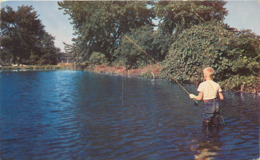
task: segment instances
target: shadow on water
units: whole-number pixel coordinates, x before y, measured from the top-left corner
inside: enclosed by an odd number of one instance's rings
[[[155,160],[172,159],[257,159],[259,155],[259,96],[245,94],[224,92],[225,100],[221,102],[221,112],[227,125],[207,130],[202,129],[202,103],[195,107],[187,95],[178,85],[162,80],[150,80],[133,77],[112,76],[110,75],[76,71],[48,71],[41,72],[32,71],[28,72],[0,72],[0,159],[7,159],[117,159],[121,160],[128,159],[151,159]],[[196,85],[184,85],[186,89],[192,93],[196,93]]]

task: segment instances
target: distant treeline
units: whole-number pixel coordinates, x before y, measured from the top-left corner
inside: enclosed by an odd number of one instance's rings
[[[224,6],[226,1],[120,1],[88,1],[82,2],[64,1],[58,3],[61,9],[70,16],[77,38],[73,39],[74,43],[73,46],[66,46],[67,52],[73,54],[77,62],[87,65],[91,65],[107,63],[113,65],[124,65],[128,68],[135,68],[145,66],[154,62],[124,37],[123,33],[132,39],[144,50],[157,60],[167,69],[161,73],[161,77],[168,78],[166,72],[170,73],[178,80],[195,83],[203,80],[202,71],[203,67],[210,66],[214,68],[216,72],[215,79],[226,89],[239,90],[241,86],[251,91],[257,87],[257,76],[259,73],[260,37],[249,30],[243,30],[239,31],[235,28],[232,28],[223,22],[228,12]],[[158,25],[154,25],[153,21],[157,21]]]
[[[39,65],[50,64],[57,64],[60,51],[60,49],[54,46],[54,37],[45,31],[44,26],[41,21],[38,17],[37,13],[32,6],[19,6],[16,12],[12,7],[7,6],[1,9],[1,19],[0,23],[1,27],[0,40],[0,65],[7,64],[35,64]]]

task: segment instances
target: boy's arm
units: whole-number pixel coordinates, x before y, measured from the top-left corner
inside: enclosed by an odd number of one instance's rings
[[[220,92],[218,93],[220,100],[223,100],[224,98],[223,94],[221,93],[223,92]]]
[[[189,95],[191,99],[195,99],[199,101],[201,101],[203,98],[203,92],[199,92],[198,96],[196,96],[193,94],[191,94]]]
[[[218,96],[221,101],[222,99],[223,101],[224,97],[222,93],[222,90],[220,86],[217,87],[219,87],[218,90]]]

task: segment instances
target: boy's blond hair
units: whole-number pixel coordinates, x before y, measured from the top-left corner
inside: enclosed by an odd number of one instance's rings
[[[214,69],[210,67],[208,67],[203,70],[204,75],[212,78],[214,74]]]

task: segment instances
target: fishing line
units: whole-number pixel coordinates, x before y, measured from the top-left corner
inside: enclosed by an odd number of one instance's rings
[[[121,78],[121,87],[122,85],[121,92],[121,105],[123,108],[124,104],[124,94],[123,87],[124,89],[123,82],[123,76],[124,70],[123,73],[120,75],[122,75]],[[123,55],[122,60],[122,64],[124,68],[125,65],[125,61],[124,63],[125,59]]]
[[[188,95],[190,94],[176,79],[169,73],[165,70],[165,67],[164,67],[156,60],[150,55],[145,51],[131,39],[123,33],[122,34],[132,43],[140,50],[153,60],[155,63],[159,65],[162,69],[163,70],[170,76],[170,78],[176,82]],[[195,99],[193,99],[196,106],[197,104],[198,106],[198,101]]]

